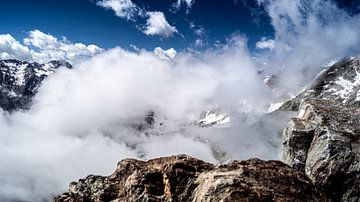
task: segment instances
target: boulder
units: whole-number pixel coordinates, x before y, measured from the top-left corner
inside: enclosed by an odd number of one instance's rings
[[[302,101],[299,108],[299,113],[297,118],[292,118],[288,125],[285,129],[283,135],[283,161],[294,168],[304,172],[312,181],[317,186],[335,201],[360,201],[360,109],[335,100],[325,99],[317,99],[307,98]]]

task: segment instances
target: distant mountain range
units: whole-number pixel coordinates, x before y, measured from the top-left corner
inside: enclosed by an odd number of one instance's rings
[[[7,60],[0,60],[0,107],[4,110],[9,112],[20,109],[27,109],[30,107],[32,98],[35,95],[43,80],[50,75],[55,72],[56,69],[63,66],[63,67],[71,69],[73,67],[70,63],[63,61],[58,61],[54,60],[44,64],[40,64],[35,62],[31,63],[24,61],[17,60],[13,59]]]

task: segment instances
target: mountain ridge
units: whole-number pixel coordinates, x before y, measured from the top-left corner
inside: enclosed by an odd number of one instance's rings
[[[50,61],[47,63],[42,64],[35,62],[30,63],[22,60],[10,59],[5,60],[0,60],[0,107],[5,111],[11,112],[16,110],[25,109],[29,109],[31,104],[32,98],[36,93],[41,84],[44,79],[55,72],[58,68],[62,67],[69,68],[69,69],[73,68],[71,64],[65,61],[55,60]]]

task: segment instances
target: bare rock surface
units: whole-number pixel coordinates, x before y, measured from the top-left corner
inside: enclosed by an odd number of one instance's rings
[[[265,161],[257,159],[250,159],[246,161],[234,161],[228,164],[219,165],[215,165],[184,155],[178,155],[176,156],[166,157],[150,160],[146,162],[133,159],[126,159],[119,162],[115,172],[111,175],[106,177],[91,175],[76,182],[70,184],[69,190],[57,196],[53,199],[58,202],[63,201],[69,202],[74,201],[329,201],[326,197],[317,190],[304,173],[291,168],[287,165],[279,161]]]
[[[293,167],[306,173],[307,176],[330,197],[335,201],[360,201],[360,109],[335,100],[321,99],[308,99],[303,100],[300,106],[298,118],[292,118],[283,134],[284,140],[283,161]]]

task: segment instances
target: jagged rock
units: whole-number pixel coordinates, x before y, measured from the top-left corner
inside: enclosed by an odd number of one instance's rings
[[[301,102],[298,118],[292,118],[283,134],[284,140],[283,161],[295,168],[305,172],[308,177],[335,201],[360,201],[360,109],[342,103],[334,100],[318,99],[306,99]]]
[[[31,99],[36,93],[41,83],[45,78],[51,74],[58,68],[63,66],[67,68],[72,68],[71,64],[63,61],[57,61],[53,60],[45,64],[33,63],[12,59],[7,60],[0,60],[0,108],[6,111],[11,111],[19,109],[27,109],[31,103]]]
[[[273,200],[278,201],[327,201],[327,199],[315,188],[304,174],[291,168],[285,164],[279,161],[265,161],[257,159],[252,159],[245,161],[234,161],[231,163],[217,166],[183,155],[177,156],[165,157],[151,160],[146,162],[132,159],[127,159],[119,162],[117,167],[114,173],[107,177],[97,176],[91,175],[84,179],[71,183],[68,191],[55,197],[56,202],[64,201],[68,202],[75,201],[269,201]]]
[[[331,66],[324,69],[316,78],[314,82],[292,99],[284,103],[280,108],[282,110],[289,110],[298,111],[300,102],[304,99],[308,98],[327,99],[336,100],[349,105],[356,106],[360,107],[360,63],[359,59],[355,58],[348,59],[344,59],[338,62]]]

